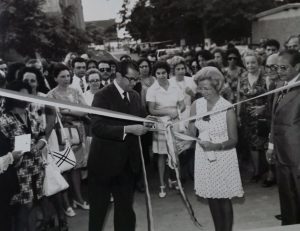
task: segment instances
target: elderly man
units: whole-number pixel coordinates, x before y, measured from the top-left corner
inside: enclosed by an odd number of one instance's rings
[[[299,36],[295,35],[292,35],[292,37],[291,35],[286,43],[286,48],[289,50],[293,50],[300,51],[300,40]]]
[[[300,87],[298,86],[276,94],[273,101],[271,131],[269,149],[267,152],[267,159],[270,163],[272,159],[276,158],[277,181],[279,189],[279,193],[282,221],[282,225],[287,225],[300,223],[300,208],[299,204],[300,200],[300,122]],[[278,59],[278,64],[277,69],[281,80],[284,81],[284,85],[291,85],[300,80],[300,52],[293,50],[287,50],[280,53]]]

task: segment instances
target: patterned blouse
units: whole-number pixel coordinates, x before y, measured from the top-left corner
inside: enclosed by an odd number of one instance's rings
[[[19,182],[20,188],[20,192],[13,197],[12,204],[25,204],[32,203],[34,199],[40,199],[43,195],[43,190],[44,168],[41,152],[33,153],[28,152],[24,154],[17,169],[17,174]],[[44,130],[39,127],[38,123],[36,123],[26,110],[27,122],[28,126],[23,122],[19,115],[15,114],[11,112],[3,112],[0,118],[0,131],[6,139],[1,140],[0,142],[7,142],[13,151],[14,147],[15,136],[27,134],[31,134],[31,143],[32,145],[36,144],[38,140],[44,137]]]

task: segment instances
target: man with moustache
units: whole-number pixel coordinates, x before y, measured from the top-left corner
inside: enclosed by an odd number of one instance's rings
[[[100,61],[98,65],[98,68],[100,72],[100,81],[101,79],[100,89],[101,89],[106,86],[110,84],[110,83],[114,81],[111,78],[111,67],[109,62],[105,61]]]
[[[77,57],[72,60],[72,66],[73,72],[74,74],[72,78],[72,82],[71,87],[75,88],[76,89],[81,93],[83,94],[87,89],[88,85],[86,81],[85,75],[86,73],[86,60],[80,57]]]
[[[279,191],[280,204],[282,219],[282,225],[288,225],[300,223],[300,208],[299,204],[300,200],[300,87],[298,86],[276,94],[273,101],[271,130],[269,148],[267,152],[267,159],[270,163],[275,157],[276,161],[277,180]],[[293,50],[287,50],[280,53],[278,59],[277,68],[280,79],[284,81],[284,85],[291,85],[300,80],[300,52]]]

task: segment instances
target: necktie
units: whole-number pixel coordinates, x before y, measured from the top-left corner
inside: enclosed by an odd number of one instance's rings
[[[129,106],[130,102],[127,96],[127,92],[123,92],[123,96],[124,96],[123,100],[127,106],[128,104]]]
[[[80,87],[82,90],[83,93],[85,89],[84,86],[83,79],[81,77],[80,82]]]
[[[275,107],[276,109],[279,103],[283,98],[288,91],[288,89],[286,89],[284,90],[279,92]],[[288,84],[286,83],[283,85],[285,86]]]

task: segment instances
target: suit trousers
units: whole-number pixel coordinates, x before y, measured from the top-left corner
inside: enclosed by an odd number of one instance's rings
[[[299,170],[295,167],[288,166],[277,164],[277,179],[279,191],[280,206],[281,210],[282,220],[282,225],[286,225],[299,224],[300,222],[300,177]]]
[[[112,194],[114,199],[114,231],[135,231],[136,219],[135,214],[133,209],[134,189],[136,175],[132,171],[128,162],[125,168],[119,175],[112,177],[104,177],[94,176],[93,173],[89,173],[89,201],[90,205],[89,224],[89,231],[102,231],[108,208],[110,204],[110,194]]]

